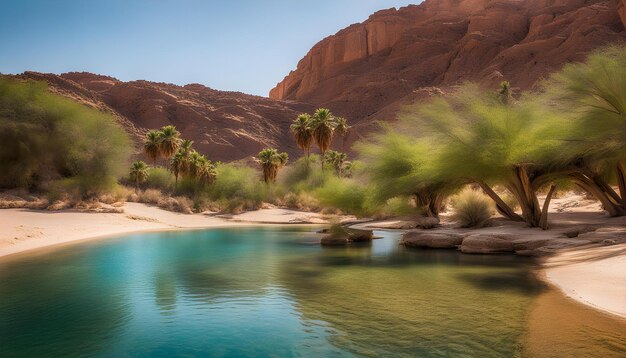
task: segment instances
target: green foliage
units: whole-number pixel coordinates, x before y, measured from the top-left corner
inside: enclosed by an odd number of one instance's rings
[[[278,170],[285,166],[288,160],[288,155],[286,152],[280,153],[275,149],[271,148],[266,148],[259,152],[258,157],[258,161],[261,166],[263,174],[263,180],[267,183],[271,183],[276,181]]]
[[[318,166],[314,166],[311,164],[318,162],[320,160],[318,155],[312,155],[309,157],[302,157],[296,161],[296,162],[285,168],[284,173],[280,176],[279,184],[287,188],[291,191],[297,194],[304,192],[312,192],[324,184],[324,178]]]
[[[221,208],[229,208],[233,209],[240,204],[250,209],[258,207],[263,202],[280,196],[279,188],[269,187],[265,185],[260,179],[259,173],[252,168],[233,164],[222,164],[217,166],[217,180],[207,190],[209,198],[219,203]]]
[[[562,71],[554,74],[543,84],[544,92],[537,100],[564,116],[567,123],[563,134],[566,139],[557,158],[563,163],[567,164],[584,159],[589,163],[602,166],[607,165],[611,167],[626,156],[626,47],[615,46],[596,51],[583,63],[570,64],[564,67]]]
[[[322,205],[330,206],[341,210],[348,213],[359,214],[365,214],[369,212],[367,205],[369,196],[367,187],[353,179],[348,178],[328,177],[325,182],[324,185],[315,191],[315,195],[319,200]]]
[[[160,190],[163,192],[167,192],[172,193],[175,187],[175,180],[171,173],[167,169],[160,167],[151,167],[149,172],[149,176],[146,183],[147,187]]]
[[[145,162],[141,161],[135,161],[131,166],[129,175],[130,181],[134,183],[137,189],[142,183],[147,182],[149,175],[149,168]]]
[[[130,141],[127,135],[112,116],[83,106],[72,101],[48,92],[45,84],[35,82],[0,78],[0,174],[0,187],[10,188],[17,187],[36,189],[42,189],[54,180],[65,179],[64,182],[70,182],[85,196],[108,190],[115,186],[116,179],[123,175],[130,153]]]
[[[454,210],[454,214],[453,218],[463,227],[482,227],[487,225],[495,210],[493,201],[480,191],[467,187],[463,191],[452,197],[451,203]]]

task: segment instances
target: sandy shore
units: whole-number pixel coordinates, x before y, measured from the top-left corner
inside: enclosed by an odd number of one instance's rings
[[[237,215],[218,216],[203,214],[187,215],[166,211],[154,206],[136,203],[125,203],[123,213],[88,213],[69,210],[55,211],[42,211],[23,209],[0,209],[0,257],[67,243],[137,232],[260,225],[267,224],[324,223],[324,218],[318,214],[275,208],[258,210]],[[570,298],[600,310],[626,318],[626,244],[596,247],[583,246],[577,249],[564,250],[558,254],[545,260],[545,269],[541,276],[566,294]],[[584,213],[577,210],[561,210],[555,206],[556,213],[550,215],[554,228],[548,231],[524,228],[521,224],[507,224],[476,230],[474,232],[515,234],[533,240],[551,239],[555,242],[596,239],[613,238],[626,235],[626,218],[612,219],[600,214],[598,207]],[[562,235],[568,227],[590,224],[604,228],[590,233],[585,233],[574,239],[567,239]],[[386,223],[378,222],[373,227],[384,227]],[[366,223],[363,227],[373,226]]]
[[[70,210],[52,211],[45,211],[22,209],[0,209],[0,257],[36,249],[78,241],[93,239],[128,233],[154,231],[243,226],[266,224],[323,223],[323,218],[318,214],[276,208],[259,210],[238,215],[221,217],[202,214],[187,215],[163,210],[157,207],[138,203],[125,203],[123,213],[89,213]]]
[[[601,310],[621,317],[626,319],[626,244],[611,246],[566,250],[546,260],[545,278],[572,299]]]

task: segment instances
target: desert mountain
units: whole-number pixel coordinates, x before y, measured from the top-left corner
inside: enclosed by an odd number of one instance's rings
[[[625,0],[427,0],[421,4],[376,12],[362,23],[354,24],[317,43],[298,64],[296,68],[268,94],[275,99],[300,101],[327,107],[362,127],[377,119],[390,120],[399,106],[426,94],[440,91],[465,81],[474,81],[492,89],[504,80],[509,80],[517,91],[532,88],[539,80],[567,63],[584,59],[586,54],[601,46],[626,40],[626,19]]]
[[[375,120],[392,120],[401,106],[433,93],[445,93],[453,86],[464,81],[474,81],[492,89],[504,80],[509,80],[517,91],[531,89],[538,81],[567,63],[584,59],[589,52],[606,44],[626,41],[626,0],[426,0],[423,4],[379,11],[362,23],[352,25],[317,43],[289,75],[270,92],[270,98],[215,90],[196,83],[182,86],[144,81],[124,82],[111,77],[86,73],[44,74],[27,71],[20,77],[47,81],[51,90],[90,106],[113,113],[139,143],[146,130],[172,124],[180,130],[185,138],[194,140],[198,149],[212,159],[228,161],[249,157],[268,145],[294,154],[299,153],[288,130],[289,124],[299,113],[312,111],[317,107],[327,107],[337,114],[345,116],[354,127],[351,141],[371,130]]]
[[[19,76],[23,78],[46,81],[51,91],[58,93],[94,108],[113,113],[139,144],[144,134],[148,129],[159,128],[166,125],[175,125],[181,132],[184,138],[194,140],[196,148],[213,160],[229,161],[245,158],[255,154],[265,147],[276,147],[294,154],[297,150],[289,132],[289,124],[299,113],[312,111],[313,107],[305,104],[291,103],[235,92],[218,91],[198,84],[179,86],[171,84],[142,81],[124,82],[111,77],[86,73],[67,73],[59,75],[27,72]]]

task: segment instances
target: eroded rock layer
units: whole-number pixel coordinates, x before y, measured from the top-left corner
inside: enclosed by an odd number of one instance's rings
[[[269,92],[271,98],[303,101],[330,108],[357,123],[366,124],[371,119],[390,119],[396,107],[437,87],[443,89],[467,80],[493,87],[503,80],[509,80],[517,90],[532,88],[539,80],[567,63],[584,59],[586,54],[602,45],[626,40],[624,0],[427,0],[422,4],[376,12],[362,23],[352,25],[317,43],[289,75]]]

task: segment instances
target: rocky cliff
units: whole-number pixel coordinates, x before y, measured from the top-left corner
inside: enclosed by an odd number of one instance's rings
[[[199,151],[208,155],[210,159],[226,161],[242,159],[255,154],[265,147],[276,147],[294,154],[297,150],[288,131],[290,122],[300,113],[313,111],[313,106],[286,102],[235,92],[218,91],[198,84],[191,84],[184,86],[144,81],[123,82],[111,77],[86,73],[67,73],[59,75],[27,72],[19,77],[30,79],[47,81],[50,90],[89,106],[114,114],[135,140],[139,150],[142,137],[148,129],[159,128],[166,125],[175,125],[181,132],[184,138],[194,140],[195,146]]]
[[[270,91],[270,98],[296,100],[328,107],[356,123],[368,124],[374,119],[388,119],[399,105],[410,101],[435,87],[443,89],[464,81],[475,81],[492,88],[505,79],[518,89],[530,89],[540,79],[569,62],[582,60],[587,53],[602,45],[626,40],[623,0],[427,0],[422,4],[376,12],[364,22],[350,26],[316,44],[289,75]]]

